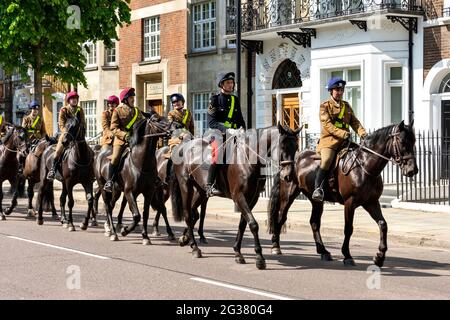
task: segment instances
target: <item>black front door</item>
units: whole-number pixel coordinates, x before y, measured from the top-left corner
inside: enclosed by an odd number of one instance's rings
[[[450,178],[450,100],[443,100],[442,103],[442,142],[442,166],[443,170],[442,174],[443,178]]]

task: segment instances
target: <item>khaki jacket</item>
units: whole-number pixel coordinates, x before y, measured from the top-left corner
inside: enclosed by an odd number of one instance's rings
[[[122,103],[114,110],[111,120],[111,124],[110,129],[114,136],[114,140],[113,145],[122,145],[126,144],[126,136],[129,132],[130,136],[132,133],[132,127],[128,132],[125,127],[130,123],[135,115],[135,108]],[[143,117],[141,112],[138,107],[137,110],[138,112],[136,120],[137,121]]]
[[[331,97],[329,99],[321,104],[320,109],[321,133],[320,140],[317,146],[316,150],[319,154],[322,148],[330,148],[336,150],[340,147],[345,140],[350,134],[350,130],[344,126],[341,128],[335,127],[335,122],[338,118],[343,104],[345,104],[345,112],[342,121],[347,124],[360,136],[366,135],[366,132],[360,122],[356,117],[349,103],[345,101],[340,101],[343,103],[339,104]]]
[[[38,115],[34,117],[30,114],[26,116],[25,116],[22,121],[22,127],[25,128],[28,134],[29,139],[40,139],[46,135],[46,131],[44,122],[42,118],[42,116]],[[35,121],[38,116],[39,118],[34,127],[35,128],[32,128]]]
[[[183,120],[185,116],[186,112],[188,112],[188,116],[187,117],[185,125],[184,123],[185,128],[189,130],[193,136],[194,134],[194,121],[192,113],[187,107],[182,108],[184,109],[178,110],[174,109],[168,113],[168,118],[169,122],[174,121],[179,122],[177,123],[183,124]]]
[[[104,145],[111,145],[113,141],[114,135],[110,129],[111,125],[111,120],[113,112],[114,111],[105,110],[102,114],[102,129],[103,131],[101,140],[100,144],[103,146]]]
[[[82,127],[82,131],[80,133],[82,138],[83,137],[85,136],[86,124],[85,116],[83,108],[79,106],[73,108],[73,107],[69,105],[65,105],[67,106],[62,107],[59,114],[59,118],[58,125],[61,132],[65,132],[66,131],[65,126],[68,119],[72,117],[75,117],[75,114],[78,107],[79,109],[79,113],[78,111],[77,116],[80,122]]]

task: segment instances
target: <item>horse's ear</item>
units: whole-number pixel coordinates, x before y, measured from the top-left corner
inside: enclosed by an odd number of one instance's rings
[[[285,131],[283,127],[278,120],[277,126],[280,134],[283,134]]]
[[[405,128],[404,120],[402,120],[399,125],[400,126],[398,126],[400,131],[403,131]]]

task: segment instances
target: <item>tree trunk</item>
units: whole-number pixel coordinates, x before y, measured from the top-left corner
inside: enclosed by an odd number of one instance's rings
[[[43,102],[42,95],[42,76],[43,76],[41,72],[42,61],[42,57],[41,46],[39,45],[33,48],[33,53],[35,60],[35,65],[33,66],[34,70],[34,95],[36,102],[37,100],[40,106],[41,106],[40,111],[41,114],[42,112],[43,107],[42,102]]]

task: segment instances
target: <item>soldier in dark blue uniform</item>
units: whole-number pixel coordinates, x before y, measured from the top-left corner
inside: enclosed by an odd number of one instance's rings
[[[208,109],[208,123],[210,129],[219,129],[224,135],[227,129],[237,129],[242,128],[247,129],[242,114],[238,97],[234,96],[232,93],[235,87],[235,74],[231,72],[224,75],[220,80],[218,84],[221,91],[220,93],[211,97]],[[221,194],[221,192],[214,187],[214,183],[218,166],[217,162],[218,146],[213,137],[211,143],[213,151],[213,158],[209,169],[206,190],[208,197]]]

